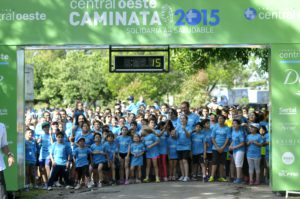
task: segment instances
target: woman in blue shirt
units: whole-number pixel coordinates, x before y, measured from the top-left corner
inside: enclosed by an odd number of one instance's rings
[[[177,142],[175,129],[171,120],[167,120],[167,123],[166,130],[168,134],[167,144],[168,146],[169,165],[169,179],[170,181],[174,181],[176,180],[177,164],[178,157],[177,154]]]
[[[159,172],[160,178],[166,181],[168,180],[167,175],[168,177],[167,168],[167,140],[168,134],[166,130],[168,123],[162,121],[158,124],[157,136],[160,140],[159,147],[159,155],[160,153],[158,160]],[[171,123],[171,121],[169,119],[167,122]]]
[[[247,158],[249,166],[249,175],[250,179],[249,184],[252,185],[258,185],[260,182],[260,167],[261,153],[261,149],[263,142],[263,140],[260,134],[258,133],[259,125],[258,123],[251,123],[249,127],[251,129],[249,129],[251,134],[248,135],[246,141],[248,147],[247,150]],[[254,173],[254,169],[256,173],[256,180],[254,183],[254,176],[253,178]]]
[[[241,176],[242,178],[242,169],[244,160],[245,148],[245,136],[241,128],[240,129],[240,124],[241,124],[240,120],[234,119],[233,122],[232,136],[232,140],[231,144],[229,148],[232,152],[233,150],[233,157],[237,173],[237,177],[235,181],[234,179],[234,183],[241,183],[242,181]]]
[[[176,129],[177,145],[177,154],[178,156],[181,173],[182,176],[179,179],[179,181],[183,181],[185,182],[189,181],[189,166],[188,159],[190,158],[191,144],[191,138],[192,126],[187,126],[188,120],[188,119],[187,115],[181,115],[180,118],[180,125],[178,125]]]
[[[143,155],[145,151],[145,147],[141,140],[140,136],[137,134],[135,134],[133,138],[134,143],[132,143],[130,147],[131,161],[131,165],[130,169],[131,173],[131,177],[133,180],[134,176],[134,172],[137,167],[137,174],[135,182],[137,183],[141,183],[141,179],[142,175],[141,168],[143,165]]]

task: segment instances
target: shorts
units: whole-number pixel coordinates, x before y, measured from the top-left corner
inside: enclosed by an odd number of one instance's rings
[[[193,164],[200,164],[198,163],[202,164],[204,163],[204,161],[203,154],[196,154],[198,155],[193,155],[193,159],[192,160]]]
[[[243,167],[244,157],[245,152],[243,151],[237,151],[237,152],[233,154],[234,161],[235,165],[235,167],[240,168],[242,168]]]
[[[78,179],[81,179],[83,177],[89,177],[89,165],[86,165],[82,167],[76,167],[76,171],[78,176]]]
[[[39,166],[44,167],[46,166],[50,166],[51,164],[51,159],[50,158],[46,158],[46,159],[39,160]]]
[[[206,159],[208,162],[212,162],[213,156],[213,154],[211,153],[207,153],[206,155]]]
[[[127,155],[127,153],[119,153],[119,157],[120,155],[121,159],[125,159],[125,158]]]
[[[184,159],[188,160],[190,157],[190,150],[180,150],[182,151],[177,151],[177,155],[179,160],[183,160]]]
[[[213,156],[212,163],[213,165],[217,165],[220,164],[225,165],[226,161],[226,158],[227,152],[222,152],[221,155],[218,151],[214,150],[213,151]]]

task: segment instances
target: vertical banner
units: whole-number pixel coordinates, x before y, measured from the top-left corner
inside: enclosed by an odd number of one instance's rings
[[[293,190],[297,191],[300,190],[300,171],[299,167],[300,161],[300,152],[299,148],[300,140],[300,124],[299,120],[300,112],[300,85],[300,44],[287,44],[285,45],[272,45],[272,60],[270,77],[271,75],[271,88],[272,108],[271,123],[272,127],[271,138],[272,146],[271,150],[272,158],[272,190],[276,191]]]
[[[25,170],[20,167],[17,161],[19,157],[19,152],[17,149],[18,143],[17,139],[18,135],[17,126],[17,80],[16,47],[6,46],[0,46],[0,122],[5,124],[7,132],[7,137],[8,145],[11,151],[15,154],[16,164],[12,167],[9,168],[7,165],[7,158],[5,155],[4,158],[6,164],[5,177],[6,181],[7,189],[11,191],[18,190],[19,185],[18,184],[19,179],[18,178],[19,171]],[[24,146],[22,142],[20,147]]]

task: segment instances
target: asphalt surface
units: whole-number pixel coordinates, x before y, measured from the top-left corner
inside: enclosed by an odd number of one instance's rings
[[[239,198],[248,199],[281,198],[272,193],[271,188],[266,185],[251,186],[247,185],[236,185],[232,183],[220,183],[216,182],[212,183],[205,183],[197,181],[191,182],[168,182],[158,183],[136,184],[112,186],[107,186],[100,188],[91,188],[93,189],[82,188],[78,190],[67,190],[63,188],[55,188],[51,191],[44,193],[35,198],[44,199],[54,199],[58,198],[71,199],[92,199],[96,198],[103,199],[141,199],[139,198],[148,199],[156,199],[160,198],[177,199],[196,199],[200,198],[211,199],[235,199]]]

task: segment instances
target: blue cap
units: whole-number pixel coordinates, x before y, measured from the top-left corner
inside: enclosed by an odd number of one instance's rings
[[[85,138],[83,137],[79,137],[77,141],[77,144],[80,140],[84,140],[85,142]]]
[[[134,100],[134,97],[133,96],[129,96],[127,99],[127,100],[132,101]]]

